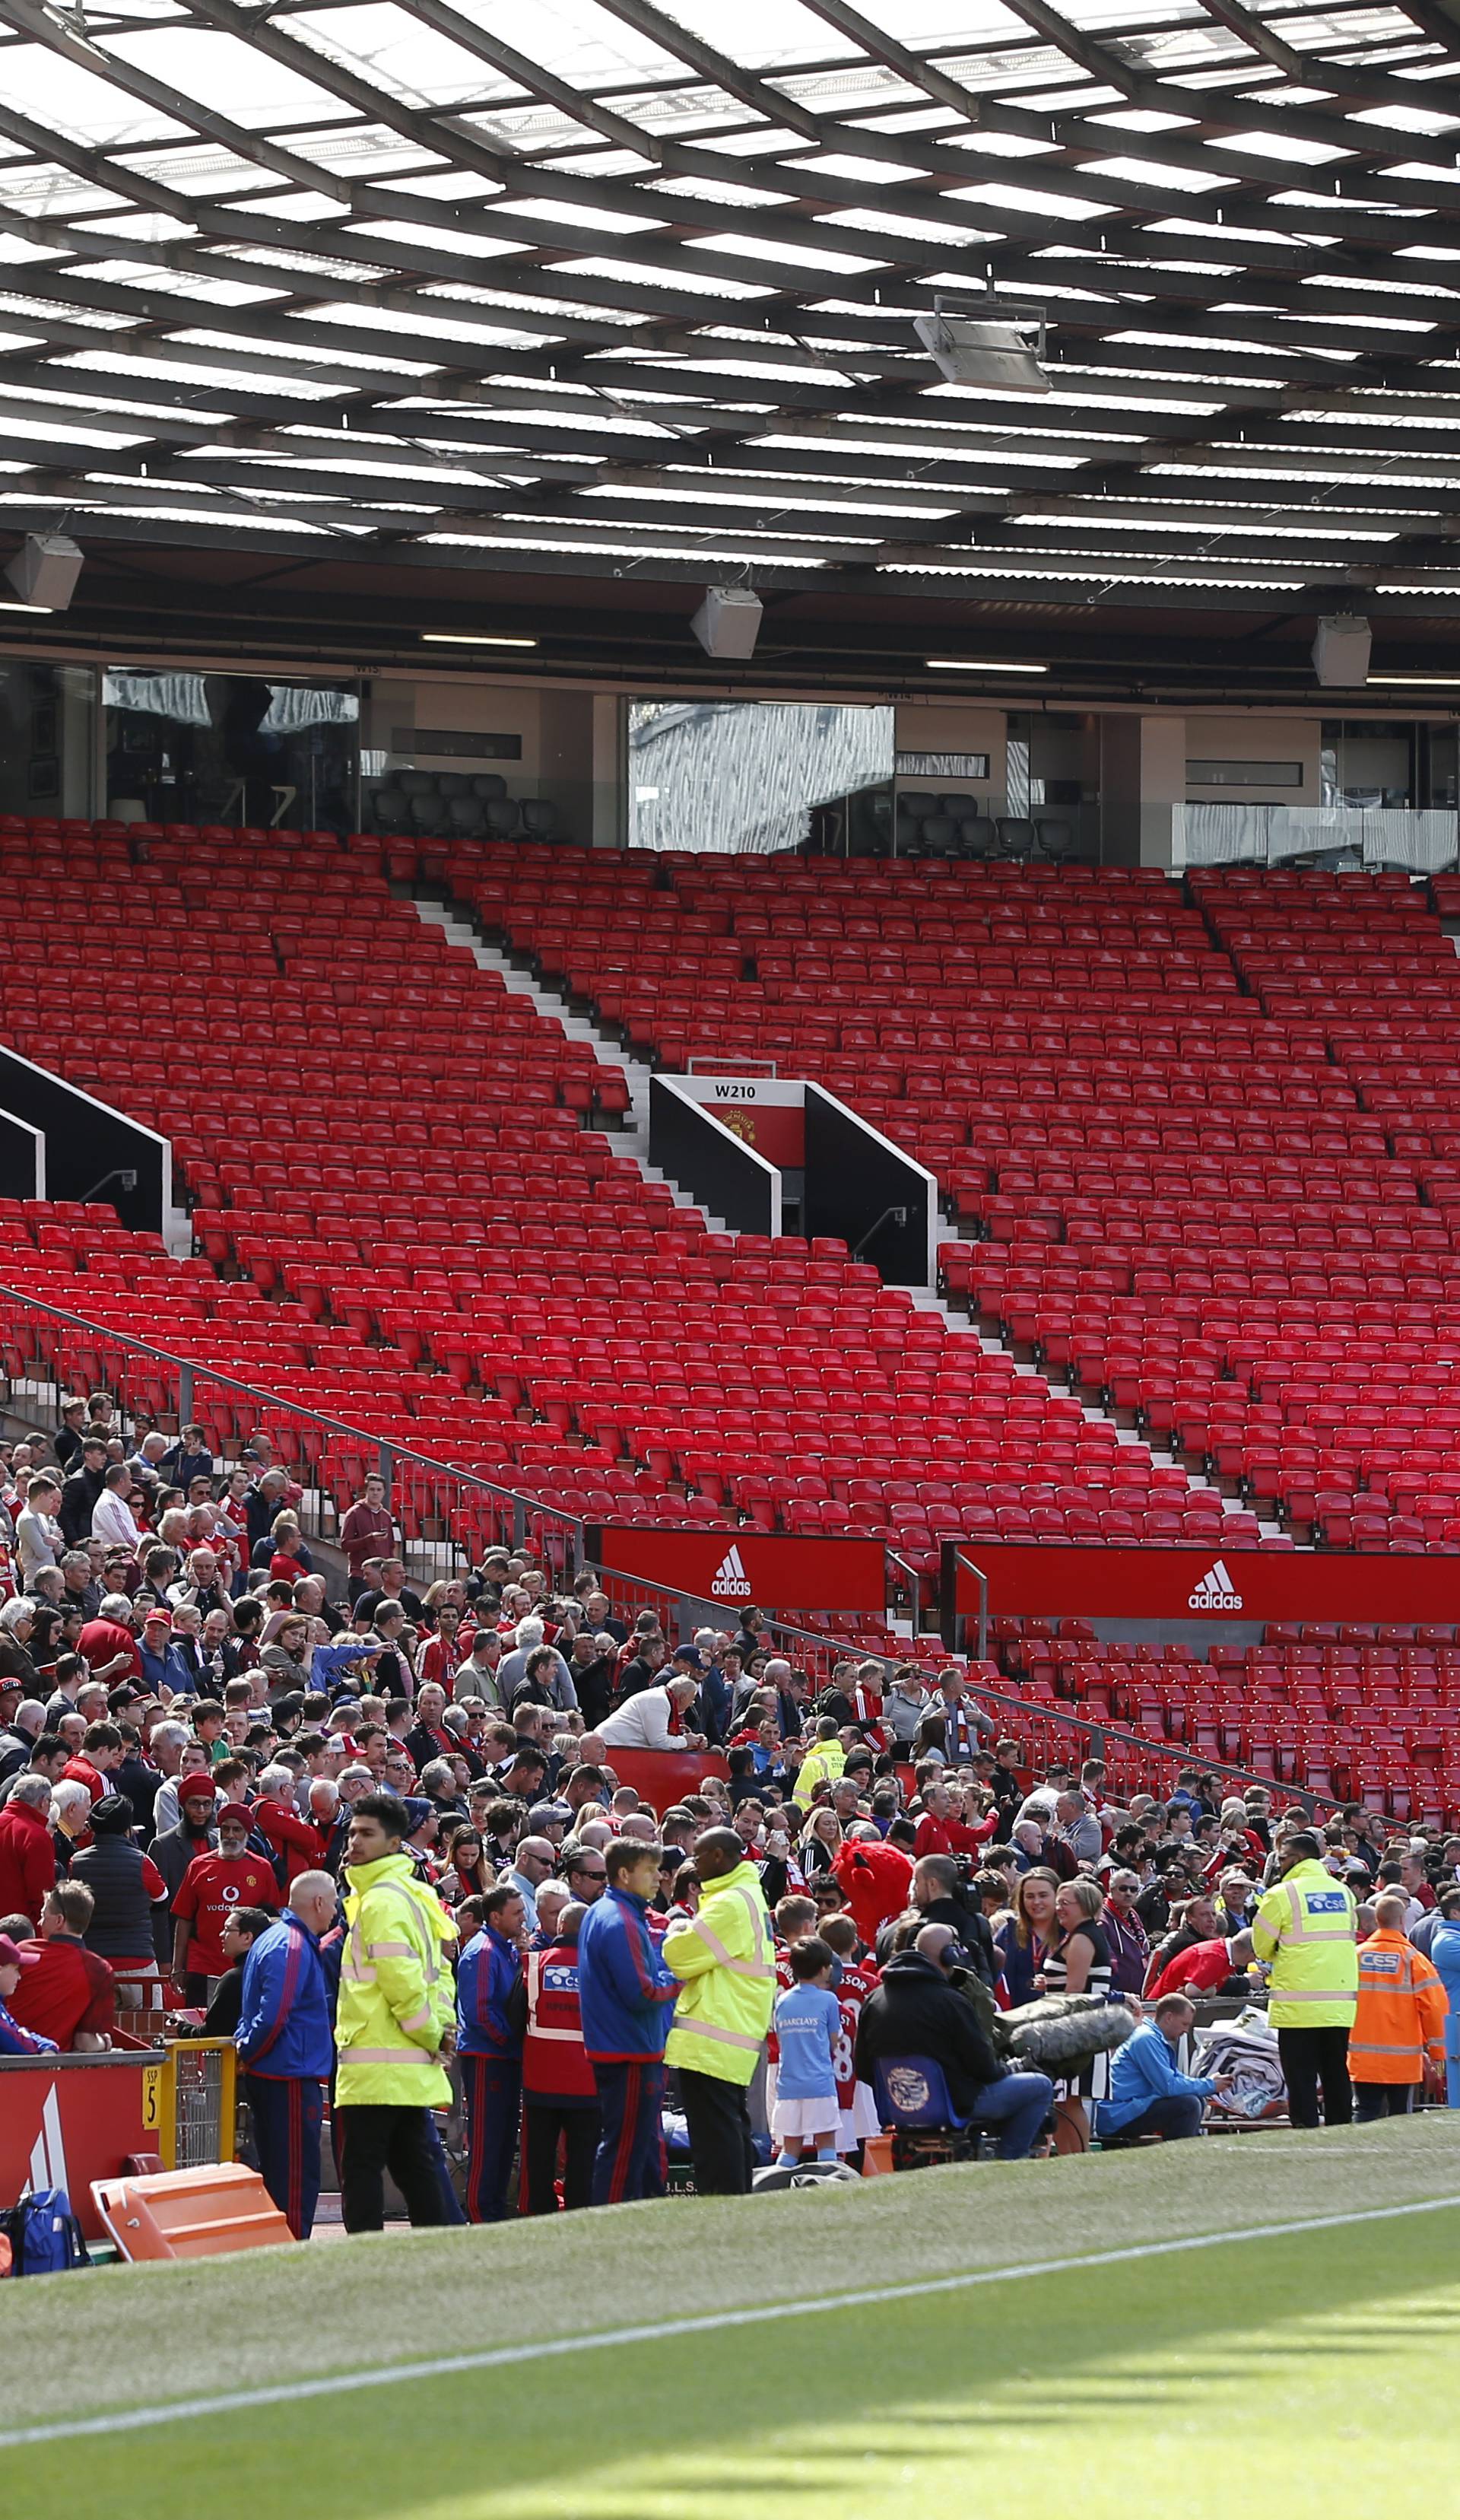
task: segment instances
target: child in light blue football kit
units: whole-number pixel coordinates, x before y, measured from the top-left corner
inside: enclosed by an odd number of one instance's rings
[[[830,1986],[836,1959],[828,1946],[814,1935],[793,1946],[789,1958],[795,1983],[778,1997],[774,2008],[774,2029],[780,2052],[772,2131],[780,2145],[775,2167],[792,2167],[806,2157],[834,2162],[841,2117],[832,2050],[841,2031],[840,2006]]]

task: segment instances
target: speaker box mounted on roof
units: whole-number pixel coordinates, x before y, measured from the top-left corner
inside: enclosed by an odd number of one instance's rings
[[[80,548],[65,533],[42,535],[26,535],[21,550],[5,568],[6,579],[22,602],[37,608],[60,612],[68,608],[84,560]]]
[[[1363,686],[1368,680],[1371,650],[1371,629],[1368,620],[1349,613],[1319,618],[1311,653],[1319,686],[1349,689]]]
[[[712,658],[727,660],[748,660],[754,653],[762,616],[762,603],[749,587],[707,588],[703,601],[692,617],[690,627],[699,644]]]

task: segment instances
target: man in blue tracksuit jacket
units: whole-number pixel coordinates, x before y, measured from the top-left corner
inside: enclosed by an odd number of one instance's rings
[[[333,1922],[337,1896],[335,1883],[325,1873],[310,1870],[295,1877],[288,1909],[252,1944],[244,1964],[237,2044],[264,2184],[297,2239],[308,2239],[319,2196],[323,2090],[334,2067],[331,1975],[320,1952],[320,1938]]]
[[[471,2223],[496,2223],[506,2218],[508,2186],[516,2150],[520,2112],[525,1996],[520,1957],[526,1906],[517,1888],[502,1880],[485,1894],[483,1927],[461,1954],[457,1982],[458,2053],[462,2068],[467,2138],[466,2212]]]
[[[1098,2103],[1098,2135],[1161,2136],[1170,2140],[1198,2136],[1207,2099],[1231,2086],[1231,2076],[1200,2077],[1180,2073],[1174,2048],[1195,2018],[1193,2005],[1183,1997],[1170,1996],[1157,2002],[1153,2020],[1146,2022],[1115,2052],[1111,2066],[1111,2094]]]
[[[663,2055],[680,1982],[666,1966],[647,1923],[648,1905],[658,1886],[661,1849],[619,1839],[605,1849],[606,1893],[587,1911],[579,1933],[579,1987],[585,2049],[594,2067],[601,2109],[600,2138],[594,2168],[594,2205],[661,2196],[664,2192],[662,2112],[665,2079]]]

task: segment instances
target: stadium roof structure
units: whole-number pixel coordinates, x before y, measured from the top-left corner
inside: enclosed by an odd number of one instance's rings
[[[376,602],[429,625],[514,604],[686,618],[706,581],[749,579],[807,660],[897,646],[925,687],[956,620],[994,622],[1039,656],[1065,631],[1093,657],[1145,623],[1179,641],[1356,607],[1420,648],[1460,638],[1460,0],[1266,5],[1206,0],[0,0],[0,536],[64,525],[101,564],[82,589],[132,587],[236,619],[243,587],[338,626]],[[1044,313],[1050,391],[1037,397],[948,381],[916,338],[914,318],[986,295]]]

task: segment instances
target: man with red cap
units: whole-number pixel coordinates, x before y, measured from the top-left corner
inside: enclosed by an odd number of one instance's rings
[[[36,1955],[27,1953],[8,1936],[0,1935],[0,2057],[33,2056],[57,2052],[57,2043],[22,2028],[13,2017],[7,2005],[20,1981],[22,1969],[34,1964]]]
[[[246,1805],[229,1804],[217,1812],[218,1851],[194,1857],[171,1905],[174,1930],[173,1980],[189,2003],[206,2000],[207,1981],[222,1976],[230,1964],[221,1942],[225,1919],[240,1905],[277,1911],[281,1900],[273,1866],[247,1849],[251,1821]]]

